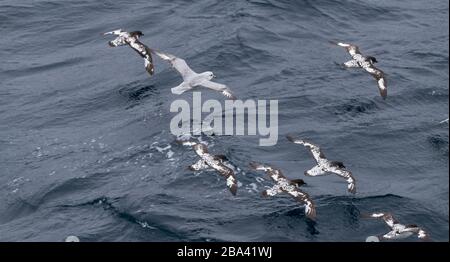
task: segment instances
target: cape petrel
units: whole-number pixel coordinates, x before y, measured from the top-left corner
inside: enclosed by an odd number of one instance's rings
[[[355,180],[351,172],[347,170],[342,162],[336,161],[331,161],[326,158],[320,147],[304,140],[297,139],[290,135],[286,138],[293,143],[302,145],[309,148],[315,161],[316,161],[317,165],[303,173],[307,176],[319,176],[326,175],[330,173],[333,173],[343,178],[345,178],[348,184],[348,191],[352,193],[356,193],[356,189]]]
[[[374,213],[367,215],[363,215],[364,218],[372,218],[383,219],[386,224],[391,228],[391,231],[383,235],[377,236],[381,240],[395,240],[408,238],[412,235],[417,234],[417,237],[422,240],[429,240],[429,235],[421,228],[414,224],[406,225],[400,223],[389,213]]]
[[[206,169],[211,168],[217,171],[222,176],[226,179],[226,184],[232,194],[236,196],[237,188],[237,181],[233,170],[224,163],[228,159],[223,155],[213,155],[209,153],[206,145],[204,144],[191,141],[182,141],[178,140],[177,142],[183,145],[187,146],[191,146],[195,152],[200,158],[197,162],[189,166],[188,168],[193,171],[197,171]]]
[[[346,49],[351,56],[353,58],[342,65],[347,68],[362,68],[375,78],[377,82],[380,94],[384,100],[387,96],[387,85],[385,76],[384,72],[377,68],[374,64],[378,62],[376,58],[372,56],[363,56],[360,52],[358,46],[350,44],[340,42],[336,43],[332,42],[335,44],[342,47],[346,48]]]
[[[306,183],[301,179],[290,180],[284,176],[280,170],[267,165],[262,164],[254,162],[250,162],[250,167],[255,170],[262,171],[266,172],[269,177],[276,183],[273,187],[263,191],[262,194],[264,196],[274,196],[280,193],[286,193],[291,196],[296,200],[301,203],[305,205],[305,215],[311,219],[313,219],[316,217],[316,213],[315,206],[308,194],[298,188]]]
[[[110,47],[115,47],[124,45],[128,45],[140,55],[144,60],[144,65],[147,72],[152,76],[154,72],[154,67],[151,54],[151,49],[138,40],[144,34],[140,31],[136,31],[130,32],[122,31],[122,29],[118,29],[116,30],[104,33],[104,35],[115,35],[118,37],[113,40],[108,42]]]

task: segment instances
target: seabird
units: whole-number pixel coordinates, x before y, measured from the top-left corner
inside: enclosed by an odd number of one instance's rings
[[[154,54],[158,55],[162,59],[169,62],[181,75],[184,81],[179,85],[171,89],[172,93],[180,95],[186,91],[190,90],[197,86],[201,86],[220,92],[228,98],[235,100],[236,98],[231,91],[226,85],[210,81],[211,79],[216,78],[212,71],[207,71],[199,74],[195,72],[189,67],[184,59],[175,56],[171,54],[166,53],[156,50],[152,50]]]
[[[356,189],[355,180],[351,172],[345,169],[344,163],[337,161],[331,161],[327,159],[319,146],[313,144],[303,140],[297,139],[288,134],[287,139],[295,144],[299,144],[309,148],[313,156],[317,163],[317,165],[303,173],[307,176],[317,176],[326,175],[329,173],[333,173],[341,177],[345,178],[348,184],[348,191],[352,193],[356,193]]]
[[[376,79],[378,86],[380,94],[384,100],[387,96],[387,85],[385,76],[384,72],[377,68],[374,64],[378,62],[376,58],[372,56],[363,56],[360,52],[358,46],[350,44],[340,42],[336,43],[332,42],[335,44],[342,47],[346,48],[346,49],[351,56],[353,58],[342,65],[347,68],[362,68],[370,74]]]
[[[213,155],[209,153],[206,145],[204,144],[191,141],[183,141],[177,140],[177,142],[183,145],[187,146],[191,146],[195,152],[201,159],[192,165],[188,167],[190,170],[195,171],[211,168],[219,172],[220,175],[226,178],[226,184],[232,194],[236,196],[237,188],[237,181],[233,170],[224,163],[228,159],[223,155]]]
[[[274,196],[280,193],[286,193],[295,198],[299,202],[305,205],[305,215],[311,219],[315,219],[316,213],[315,206],[308,194],[298,188],[306,183],[301,179],[290,180],[285,177],[279,169],[276,169],[270,166],[254,162],[250,162],[250,167],[255,170],[265,171],[267,174],[276,184],[272,187],[262,192],[262,196]]]
[[[76,236],[71,235],[71,236],[66,237],[65,242],[80,242],[80,239]]]
[[[377,236],[381,240],[392,240],[403,239],[409,237],[414,234],[417,234],[417,237],[422,240],[429,240],[429,235],[421,228],[414,224],[408,225],[401,224],[389,213],[374,213],[367,215],[363,215],[363,217],[368,218],[379,218],[383,219],[386,224],[391,228],[391,231],[383,235]]]
[[[108,42],[110,47],[115,47],[124,45],[128,45],[138,53],[144,60],[144,64],[147,72],[152,76],[154,72],[154,68],[151,53],[151,49],[139,41],[139,38],[144,34],[140,31],[127,32],[120,29],[104,33],[105,36],[110,34],[119,36],[113,40]]]

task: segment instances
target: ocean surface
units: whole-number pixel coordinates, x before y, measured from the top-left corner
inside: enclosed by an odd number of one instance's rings
[[[318,1],[258,0],[227,1],[211,0],[185,1],[142,0],[136,1],[0,0],[0,241],[62,241],[71,234],[85,241],[364,241],[368,236],[386,233],[390,230],[382,221],[362,219],[360,214],[378,211],[391,211],[400,222],[422,226],[434,241],[449,241],[449,124],[440,122],[448,118],[449,102],[449,2],[440,0],[384,1],[366,0]],[[226,188],[224,179],[213,171],[193,172],[185,168],[198,159],[193,151],[175,143],[168,124],[175,114],[168,110],[175,99],[192,100],[192,91],[179,96],[170,93],[170,88],[180,84],[181,77],[164,61],[155,57],[155,74],[151,78],[145,71],[142,59],[128,47],[110,48],[106,43],[113,38],[101,34],[119,28],[130,31],[140,30],[145,34],[140,41],[150,46],[182,57],[198,72],[212,70],[217,77],[215,81],[229,85],[239,99],[271,99],[279,101],[279,139],[277,145],[270,147],[258,146],[259,136],[223,136],[203,137],[212,153],[226,155],[239,170],[237,177],[241,184],[234,198]],[[272,183],[264,174],[248,169],[249,161],[263,162],[279,167],[288,178],[303,178],[308,184],[304,189],[317,204],[317,219],[313,222],[305,217],[304,208],[288,196],[262,198],[260,192]],[[316,163],[303,146],[291,144],[285,137],[289,132],[320,145],[329,159],[343,161],[357,180],[357,195],[346,192],[346,182],[336,176],[306,177],[302,173]],[[344,49],[330,44],[330,39],[358,44],[363,54],[375,56],[388,81],[388,99],[382,100],[373,77],[360,70],[345,70],[336,65],[351,59]],[[206,90],[201,93],[204,99],[224,99],[219,93]],[[404,241],[418,241],[414,236]]]

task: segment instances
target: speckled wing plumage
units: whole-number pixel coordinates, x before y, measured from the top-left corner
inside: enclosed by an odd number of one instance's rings
[[[386,224],[392,229],[395,226],[393,225],[400,223],[391,215],[393,214],[387,213],[373,213],[369,215],[371,216],[369,217],[375,218],[379,218],[383,219]]]
[[[138,40],[139,35],[133,35],[120,29],[109,32],[103,34],[108,36],[109,34],[119,36],[113,40],[108,42],[109,46],[114,47],[128,45],[140,55],[144,60],[144,65],[146,70],[150,75],[154,75],[154,67],[152,58],[151,53],[151,49],[144,44]]]
[[[384,72],[373,65],[373,63],[369,61],[367,57],[366,57],[361,54],[358,46],[351,44],[338,42],[333,44],[343,47],[347,50],[347,52],[352,56],[352,60],[345,62],[343,65],[348,68],[356,68],[361,67],[374,77],[377,82],[378,87],[380,94],[383,99],[387,99],[387,84]]]
[[[419,239],[427,241],[430,240],[428,235],[426,231],[419,227],[414,225],[405,225],[400,223],[394,218],[392,214],[388,213],[378,213],[373,213],[365,216],[365,217],[382,219],[391,229],[391,231],[378,237],[381,239],[386,240],[390,240],[403,239],[415,234],[416,234]]]
[[[292,184],[290,180],[285,177],[279,169],[272,168],[271,166],[261,164],[255,162],[251,162],[250,167],[255,170],[263,171],[276,183],[273,187],[263,191],[262,194],[265,196],[274,196],[282,192],[286,193],[291,196],[297,201],[304,205],[305,205],[305,215],[312,219],[316,218],[316,213],[315,206],[312,200],[307,193],[302,191]]]
[[[387,84],[384,72],[377,68],[373,65],[367,66],[369,67],[364,68],[368,73],[374,77],[377,82],[379,91],[383,99],[385,99],[387,96]]]
[[[287,139],[293,143],[302,145],[310,149],[310,151],[317,164],[317,165],[312,168],[308,170],[303,173],[307,176],[317,176],[326,175],[327,172],[335,174],[347,180],[348,186],[347,188],[350,193],[356,193],[356,187],[355,180],[351,172],[345,169],[344,163],[333,161],[329,161],[325,156],[320,147],[314,144],[304,140],[295,138],[291,135],[287,135]]]
[[[226,184],[232,194],[236,196],[237,190],[237,181],[233,170],[227,166],[223,162],[223,158],[212,155],[208,152],[206,145],[198,143],[193,146],[194,150],[201,159],[201,161],[197,162],[194,167],[203,167],[207,166],[215,170],[222,176],[226,179]]]

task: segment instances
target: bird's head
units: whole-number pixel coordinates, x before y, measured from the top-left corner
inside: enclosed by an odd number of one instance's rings
[[[202,73],[207,76],[206,77],[208,78],[208,80],[214,79],[212,78],[215,78],[215,76],[213,72],[209,71]]]
[[[133,38],[135,36],[139,38],[140,37],[144,35],[142,32],[143,31],[132,31],[134,32],[130,32],[130,34]]]
[[[413,229],[418,229],[420,228],[416,225],[414,224],[413,224],[406,225],[406,228]]]
[[[299,187],[305,185],[306,185],[306,184],[303,179],[293,179],[292,181],[291,179],[291,184],[296,186]]]
[[[376,58],[372,56],[368,56],[367,59],[367,60],[373,64],[378,62]]]

